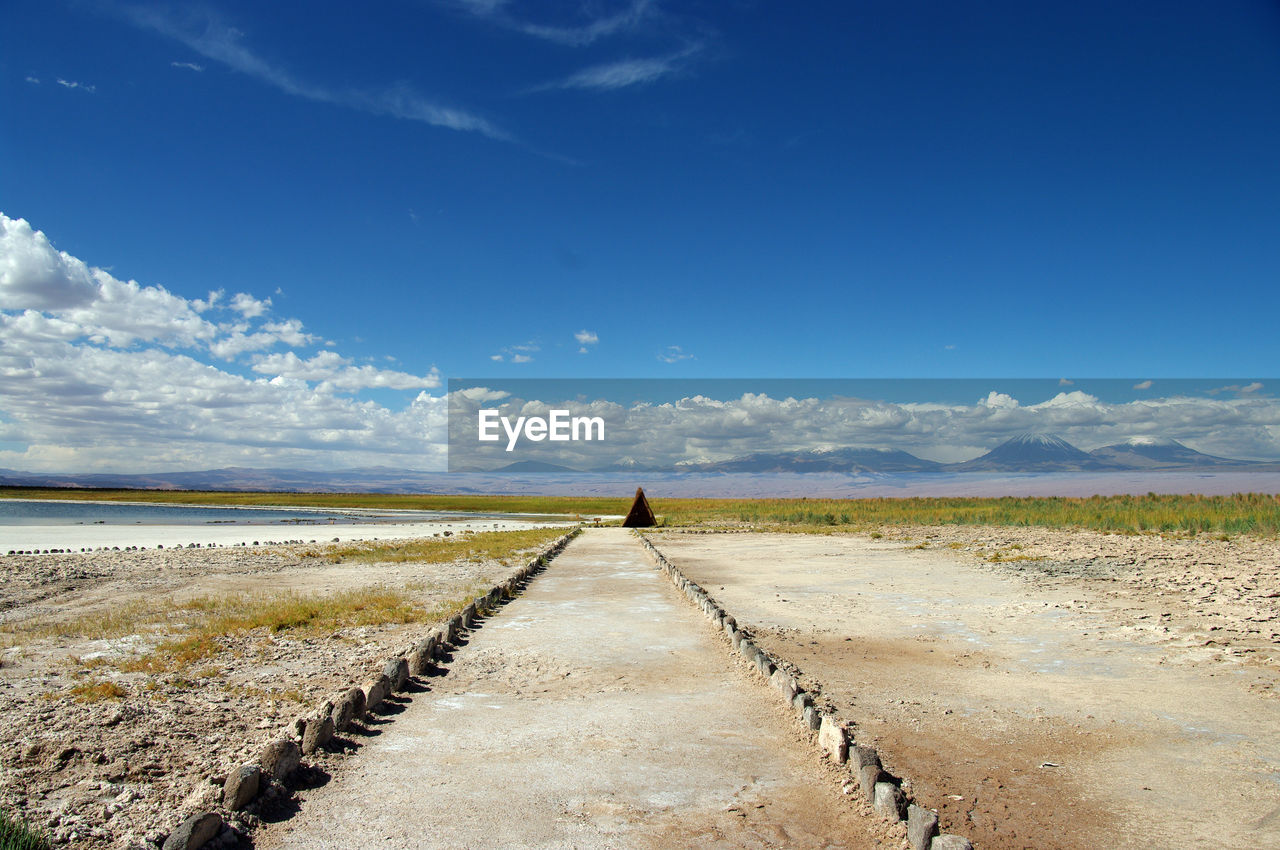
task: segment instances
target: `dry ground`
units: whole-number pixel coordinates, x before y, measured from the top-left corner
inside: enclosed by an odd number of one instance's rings
[[[1280,544],[1261,540],[1183,540],[1037,529],[933,527],[885,529],[882,535],[713,534],[657,533],[653,542],[759,637],[760,644],[800,667],[805,682],[856,724],[856,737],[880,747],[889,769],[911,779],[917,799],[940,811],[943,829],[969,836],[980,849],[1205,846],[1280,846],[1280,699]]]
[[[303,793],[300,817],[266,827],[255,839],[263,850],[343,848],[503,847],[572,848],[794,848],[806,850],[905,850],[903,826],[871,814],[869,805],[841,790],[848,775],[823,762],[793,712],[655,566],[629,531],[592,528],[576,539],[526,591],[470,635],[466,646],[454,653],[447,676],[435,678],[361,754],[336,770],[330,783]]]
[[[46,831],[56,843],[120,848],[155,842],[185,814],[218,801],[220,779],[229,767],[254,759],[262,746],[326,699],[380,671],[383,660],[421,637],[458,602],[496,583],[512,569],[493,560],[436,563],[341,561],[306,556],[326,549],[305,545],[270,548],[176,549],[0,557],[0,636],[4,641],[0,681],[0,805]],[[402,622],[343,626],[322,634],[306,629],[258,627],[224,638],[157,652],[167,638],[185,633],[183,618],[197,618],[201,611],[181,606],[194,599],[277,598],[283,592],[330,596],[369,590],[369,605],[388,605]],[[130,622],[153,623],[135,632],[127,629]],[[393,590],[384,600],[379,588]]]
[[[803,681],[856,723],[857,736],[882,748],[888,768],[911,779],[917,799],[941,811],[943,829],[969,835],[981,849],[1019,847],[1280,846],[1280,691],[1280,544],[1262,540],[1183,540],[1036,529],[886,528],[882,537],[659,533],[657,545],[761,638],[762,645],[799,666]],[[172,550],[0,558],[0,806],[25,815],[60,841],[93,847],[124,847],[155,838],[218,794],[214,782],[325,697],[367,676],[429,625],[350,626],[324,634],[260,629],[192,662],[131,671],[121,660],[147,655],[161,634],[78,638],[80,625],[221,593],[334,593],[375,584],[413,587],[410,600],[421,612],[463,597],[507,572],[499,563],[335,563],[301,556],[309,548]],[[475,683],[540,669],[527,658],[468,659]],[[338,775],[346,756],[336,751],[316,761]],[[716,822],[736,823],[728,810]]]

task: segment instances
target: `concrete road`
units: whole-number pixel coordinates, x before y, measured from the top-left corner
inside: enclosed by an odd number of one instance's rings
[[[813,848],[900,846],[900,836],[842,793],[837,769],[824,765],[782,702],[729,650],[708,622],[655,569],[637,542],[622,529],[586,530],[524,593],[477,629],[448,665],[449,674],[428,680],[428,685],[322,787],[306,792],[297,816],[259,831],[256,845],[265,848],[376,847],[782,847]]]

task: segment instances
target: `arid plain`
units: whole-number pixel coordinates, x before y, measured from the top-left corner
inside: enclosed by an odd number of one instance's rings
[[[943,831],[969,836],[978,848],[1163,847],[1176,843],[1268,846],[1280,842],[1280,721],[1275,720],[1280,669],[1280,545],[1272,538],[1138,535],[997,526],[885,525],[876,530],[822,534],[765,533],[740,526],[730,529],[674,528],[647,532],[655,545],[753,633],[755,641],[798,671],[802,684],[852,723],[855,740],[876,745],[887,769],[906,780],[917,803],[939,810]],[[358,558],[316,545],[0,557],[5,652],[0,674],[0,798],[58,843],[119,848],[158,846],[183,815],[218,806],[221,779],[318,702],[381,668],[380,662],[539,546],[533,539],[496,557]],[[190,634],[201,608],[190,603],[235,592],[337,599],[383,587],[409,588],[407,599],[382,600],[380,613],[318,629],[244,622],[190,652],[155,655],[155,647]],[[310,770],[282,803],[292,818],[307,818],[307,782],[361,770],[361,739],[309,755]],[[850,808],[831,823],[856,815],[868,823],[830,837],[834,845],[902,847],[904,838],[867,809]],[[474,688],[501,688],[514,672],[470,663],[463,645],[454,653]],[[597,670],[566,705],[588,711],[608,670]],[[224,832],[224,842],[253,841],[258,819],[224,811],[239,833]],[[110,625],[123,611],[147,616],[145,636]],[[398,718],[370,718],[380,744],[394,745]],[[808,752],[815,776],[831,795],[841,795],[841,783]],[[805,755],[801,735],[778,735],[771,748]],[[422,700],[411,697],[401,706],[407,717]],[[744,664],[725,646],[726,665]]]

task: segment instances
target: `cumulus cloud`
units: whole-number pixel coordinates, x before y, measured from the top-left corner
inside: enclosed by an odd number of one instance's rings
[[[445,417],[442,399],[425,392],[441,384],[436,368],[424,376],[361,365],[327,349],[306,358],[291,350],[256,354],[248,376],[204,361],[209,357],[231,362],[245,353],[308,346],[318,341],[296,318],[270,317],[270,301],[239,292],[228,302],[220,289],[190,301],[161,287],[120,280],[57,249],[43,233],[0,212],[0,426],[0,465],[37,471],[198,469],[226,465],[286,465],[333,468],[398,462],[409,468],[444,468]],[[399,411],[353,396],[367,389],[419,391],[417,397]]]
[[[579,345],[579,353],[585,354],[589,352],[589,347],[598,344],[599,338],[595,332],[584,329],[574,333],[574,339]]]
[[[372,366],[354,366],[351,361],[332,351],[323,351],[306,360],[299,358],[293,351],[254,357],[253,371],[283,379],[310,381],[347,391],[371,388],[384,388],[402,390],[439,387],[441,382],[437,370],[433,369],[429,375],[417,376],[402,372],[378,369]]]
[[[1153,381],[1148,379],[1134,385],[1134,389],[1140,390],[1144,390],[1149,389],[1153,386]]]
[[[657,355],[657,359],[663,362],[670,364],[689,359],[693,359],[693,355],[684,352],[681,346],[676,345],[672,345],[667,347]]]
[[[63,252],[57,251],[42,232],[36,231],[23,219],[11,219],[0,213],[0,309],[64,309],[89,303],[95,299],[99,287],[93,275],[83,262]]]
[[[222,360],[232,360],[244,353],[268,349],[280,344],[296,347],[309,345],[318,341],[317,337],[302,330],[302,323],[294,318],[280,322],[266,322],[250,333],[250,324],[240,323],[219,326],[227,335],[209,343],[209,349],[212,354]]]
[[[246,318],[253,318],[263,315],[271,307],[271,299],[259,300],[246,293],[237,293],[231,299],[230,306]]]
[[[521,459],[539,459],[579,469],[598,468],[626,457],[645,466],[667,467],[681,463],[725,460],[759,452],[806,451],[834,447],[863,447],[904,450],[925,458],[947,462],[970,460],[1020,433],[1055,433],[1085,451],[1143,436],[1173,438],[1197,450],[1229,458],[1280,460],[1280,402],[1253,394],[1229,399],[1179,396],[1111,404],[1079,391],[1060,393],[1040,403],[1024,404],[1006,394],[993,391],[971,404],[897,403],[855,398],[776,397],[752,392],[729,398],[696,395],[661,404],[637,403],[626,408],[610,401],[503,399],[502,415],[544,415],[552,406],[570,409],[572,414],[605,417],[608,444],[563,443],[530,445]]]
[[[1019,407],[1019,402],[1007,394],[991,391],[987,397],[979,401],[979,405],[993,409],[1009,409]]]

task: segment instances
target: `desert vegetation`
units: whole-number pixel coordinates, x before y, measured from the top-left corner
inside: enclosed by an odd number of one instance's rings
[[[1080,528],[1112,533],[1139,533],[1277,536],[1280,532],[1280,494],[1246,493],[1222,496],[1148,494],[1142,495],[1067,497],[801,499],[666,499],[650,494],[651,503],[663,526],[733,525],[797,531],[874,530],[887,525],[972,525]],[[544,496],[420,495],[209,492],[0,488],[0,497],[79,499],[218,505],[271,505],[310,507],[495,512],[568,515],[584,517],[625,514],[630,504],[630,495],[615,499]]]

